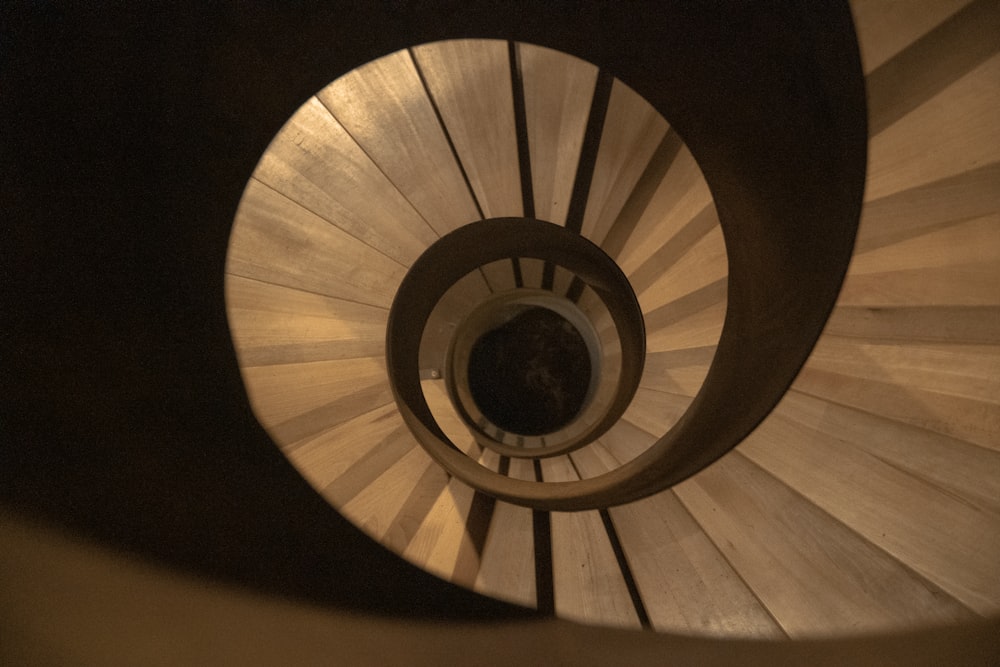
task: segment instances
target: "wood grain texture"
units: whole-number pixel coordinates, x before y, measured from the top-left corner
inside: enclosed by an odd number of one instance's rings
[[[640,386],[651,389],[689,396],[694,396],[700,389],[715,354],[715,346],[710,345],[691,348],[684,348],[648,354]]]
[[[616,78],[613,84],[583,221],[582,235],[600,246],[603,242],[662,139],[668,129],[667,121],[638,94]]]
[[[520,263],[523,279],[523,286],[531,288],[541,288],[544,264],[542,260],[531,258],[521,258]]]
[[[600,442],[603,449],[613,456],[617,463],[624,464],[646,451],[662,434],[655,435],[637,426],[623,417],[610,430],[601,437]]]
[[[271,143],[254,172],[254,178],[354,237],[408,267],[438,236],[434,231],[318,99],[313,96],[296,112]]]
[[[377,442],[341,474],[322,489],[323,496],[336,507],[343,506],[359,494],[399,460],[407,455],[417,444],[408,428],[403,423]]]
[[[448,476],[420,447],[414,447],[347,503],[338,507],[338,511],[371,536],[398,554],[402,554],[416,533],[433,504],[447,484]]]
[[[536,218],[561,225],[565,222],[597,75],[596,66],[547,48],[519,43],[517,49],[523,83]]]
[[[378,406],[390,403],[392,399],[382,357],[377,357],[296,364],[243,368],[242,373],[252,406],[259,421],[281,445],[286,446]]]
[[[963,173],[982,165],[1000,161],[1000,129],[995,121],[997,109],[1000,105],[1000,55],[996,55],[946,87],[939,93],[872,138],[869,147],[869,163],[866,199],[873,199]]]
[[[414,47],[414,55],[461,161],[484,217],[520,217],[523,213],[517,145],[507,42],[498,40],[451,40]]]
[[[902,345],[896,342],[845,338],[828,335],[821,339],[808,361],[808,368],[839,373],[862,379],[876,380],[901,386],[914,387],[938,393],[1000,404],[1000,348],[988,345],[966,345],[958,343],[914,343]]]
[[[333,298],[235,276],[227,275],[226,280],[226,297],[230,328],[241,367],[261,366],[377,356],[383,353],[385,344],[384,337],[388,311],[383,308]]]
[[[601,519],[597,510],[571,513],[551,512],[553,570],[556,611],[559,616],[593,624],[638,628],[639,621],[624,579]],[[580,479],[566,456],[542,460],[543,478],[547,481],[572,481]]]
[[[443,380],[423,380],[421,384],[425,399],[437,424],[449,439],[461,450],[471,456],[479,457],[482,449],[475,443],[471,433],[455,409],[449,397]]]
[[[531,459],[517,458],[511,458],[508,476],[512,478],[527,481],[535,481],[536,479],[533,463]]]
[[[688,252],[675,260],[672,264],[660,267],[659,275],[648,288],[637,294],[644,312],[652,312],[665,304],[674,302],[709,285],[723,283],[728,275],[727,258],[721,228],[715,225],[709,232],[691,246]]]
[[[934,585],[789,488],[738,452],[733,452],[674,489],[678,497],[790,637],[818,636],[893,629],[970,618],[972,613]]]
[[[472,198],[408,52],[400,51],[365,65],[338,79],[317,94],[318,98],[436,232],[441,235],[479,218]]]
[[[858,409],[995,450],[1000,450],[1000,405],[983,397],[969,398],[883,381],[858,378],[834,372],[806,367],[800,374],[793,385],[798,391],[842,405]]]
[[[880,248],[930,232],[942,227],[997,213],[998,207],[998,191],[1000,187],[1000,163],[993,162],[947,178],[905,189],[884,197],[869,199],[862,209],[855,252],[859,256],[875,248]]]
[[[384,307],[389,307],[397,286],[405,273],[405,267],[326,221],[299,204],[256,180],[251,180],[247,186],[237,212],[227,258],[226,273],[343,299]]]
[[[851,0],[850,4],[855,23],[864,72],[869,73],[929,32],[960,9],[969,4],[971,0],[862,0]]]
[[[1000,211],[989,215],[935,229],[909,239],[869,251],[856,257],[842,291],[840,301],[843,305],[886,306],[902,305],[911,306],[1000,305]]]
[[[671,491],[665,491],[644,500],[613,508],[609,511],[628,563],[653,626],[657,631],[714,636],[741,637],[784,637],[783,633],[770,615]],[[612,455],[600,445],[593,445],[571,455],[583,477],[591,477],[609,469],[609,458],[613,461]]]
[[[1000,612],[1000,516],[990,508],[978,506],[895,466],[836,435],[783,418],[780,413],[773,415],[740,447],[740,452],[847,526],[923,576],[969,608],[985,615]],[[950,600],[941,600],[940,605],[912,610],[926,614],[926,623],[959,619]],[[913,450],[912,457],[919,457],[919,451]]]
[[[502,502],[497,502],[485,548],[473,589],[481,593],[529,607],[536,607],[536,596],[534,554],[534,539],[532,523],[532,510]]]
[[[659,438],[677,422],[687,409],[693,397],[640,387],[637,391],[633,400],[622,418]]]
[[[946,87],[997,53],[996,35],[1000,30],[1000,7],[991,0],[976,0],[955,13],[866,76],[866,81],[869,133],[874,136],[927,102]]]
[[[638,221],[633,232],[618,256],[618,263],[629,276],[648,258],[677,234],[679,230],[696,216],[713,201],[707,184],[697,162],[686,147],[681,147]]]
[[[959,306],[914,307],[910,306],[888,308],[855,306],[837,306],[832,313],[825,331],[831,335],[908,343],[917,342],[954,342],[962,344],[977,344],[1000,345],[1000,306],[975,307]]]
[[[725,296],[726,292],[724,283],[715,283],[701,290],[660,308],[647,314],[646,320],[647,334],[647,351],[654,352],[710,345],[714,346],[718,343],[725,317],[726,307]]]
[[[425,517],[403,554],[409,560],[416,565],[445,579],[452,578],[466,532],[466,526],[473,500],[474,490],[456,479],[451,479]]]
[[[974,506],[1000,510],[1000,452],[857,409],[840,405],[793,390],[784,397],[775,414],[795,421],[817,431],[835,436],[841,441],[855,446],[897,468],[935,485]]]
[[[482,266],[481,269],[491,290],[495,293],[513,289],[517,286],[515,280],[515,275],[511,259],[504,259],[495,261]]]
[[[372,452],[380,443],[395,437],[403,423],[392,405],[386,405],[362,413],[299,443],[286,453],[290,461],[316,490],[322,492],[349,470],[351,466]]]

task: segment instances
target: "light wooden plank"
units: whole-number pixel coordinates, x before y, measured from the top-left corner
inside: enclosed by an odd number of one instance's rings
[[[558,295],[565,295],[570,287],[575,276],[574,273],[558,265],[555,266],[552,292]]]
[[[950,84],[959,79],[998,51],[995,37],[1000,31],[1000,6],[992,0],[976,0],[952,15],[868,75],[866,81],[869,133],[873,136],[879,134],[909,113],[923,105]]]
[[[547,48],[520,43],[517,47],[523,83],[536,218],[561,225],[565,223],[597,75],[597,67],[579,59]]]
[[[252,179],[248,184],[239,205],[230,242],[226,268],[227,273],[362,303],[388,307],[398,285],[405,273],[405,267],[348,234],[260,182]]]
[[[384,352],[384,335],[388,310],[332,298],[239,277],[226,275],[226,294],[227,312],[231,333],[241,367],[378,356]]]
[[[414,448],[418,446],[416,441],[406,425],[402,424],[376,443],[362,456],[348,467],[344,472],[322,489],[322,495],[335,507],[341,507],[359,494]]]
[[[861,449],[893,466],[938,486],[974,505],[1000,511],[1000,452],[857,409],[836,404],[792,390],[784,398],[774,412],[816,430],[835,435],[841,440]]]
[[[533,523],[531,509],[497,501],[495,508],[489,534],[474,587],[476,591],[500,599],[530,607],[536,607],[536,590]]]
[[[383,358],[375,357],[259,367],[249,367],[241,369],[252,407],[258,419],[281,444],[288,444],[378,406],[392,402]]]
[[[867,201],[863,206],[854,255],[859,259],[870,250],[885,247],[954,224],[994,214],[1000,209],[1000,163],[990,163],[954,176],[903,190],[888,196]]]
[[[1000,300],[1000,292],[997,288],[1000,272],[995,262],[977,262],[952,265],[948,267],[891,271],[876,274],[858,275],[849,274],[844,282],[838,303],[842,305],[884,308],[922,306],[996,306]]]
[[[432,461],[423,471],[415,485],[389,526],[383,538],[386,544],[396,549],[397,553],[402,553],[411,542],[423,524],[424,520],[451,479],[443,469]]]
[[[636,392],[632,402],[623,417],[636,426],[658,437],[662,436],[677,422],[687,409],[693,397],[647,389],[640,387]]]
[[[774,415],[740,446],[740,452],[837,519],[978,613],[985,615],[1000,612],[1000,514],[973,505],[850,444],[836,433],[826,433]],[[967,616],[949,599],[940,599],[938,604],[922,604],[906,610],[912,624],[955,621]]]
[[[918,236],[866,252],[854,259],[843,288],[839,303],[846,305],[1000,305],[1000,212],[989,215],[931,230]],[[1000,210],[1000,189],[997,190],[996,207]]]
[[[442,492],[404,552],[403,556],[416,565],[444,579],[451,580],[458,559],[474,494],[473,489],[456,479],[452,479]]]
[[[1000,407],[997,403],[982,399],[961,397],[888,382],[856,378],[823,370],[805,367],[793,385],[798,391],[842,405],[859,409],[996,450],[1000,450]]]
[[[478,461],[482,466],[487,468],[494,472],[498,472],[500,465],[500,455],[494,451],[486,448],[483,448],[478,459]]]
[[[474,40],[450,40],[414,47],[414,54],[480,205],[484,217],[520,217],[523,213],[517,143],[507,41],[478,39]]]
[[[600,246],[668,129],[667,121],[641,96],[617,79],[613,83],[588,198],[581,234]]]
[[[369,535],[397,553],[402,554],[432,505],[447,483],[447,474],[419,447],[414,447],[368,486],[348,502],[337,510]],[[423,503],[415,502],[415,496],[419,499],[431,495],[430,500]]]
[[[969,0],[851,0],[850,4],[862,58],[863,68],[867,74],[894,56],[968,4]]]
[[[869,162],[866,199],[877,199],[896,192],[965,172],[985,164],[1000,161],[1000,126],[996,121],[996,109],[1000,107],[1000,53],[960,78],[916,109],[871,139],[869,146]]]
[[[623,576],[599,513],[595,510],[571,513],[551,512],[551,521],[553,580],[557,616],[594,624],[633,628],[641,627]],[[566,456],[542,460],[543,479],[550,482],[573,481],[579,479]]]
[[[660,277],[662,273],[668,270],[692,251],[694,247],[719,226],[718,213],[714,204],[709,204],[683,225],[658,249],[629,274],[629,279],[635,292],[639,294],[647,291]]]
[[[710,540],[671,493],[665,492],[642,501],[610,510],[632,572],[654,628],[662,632],[733,637],[783,637],[784,633]]]
[[[254,177],[325,220],[404,265],[409,266],[438,236],[316,97],[312,97],[294,114],[271,143],[254,172]]]
[[[693,397],[700,390],[715,353],[716,345],[693,347],[647,354],[640,386],[650,389]]]
[[[609,511],[645,608],[655,629],[665,632],[730,637],[783,637],[782,631],[712,542],[669,490],[640,501],[612,508]],[[596,476],[614,467],[614,458],[601,445],[595,444],[571,454],[583,478]]]
[[[793,638],[864,632],[884,632],[913,626],[933,618],[941,622],[970,618],[971,612],[962,608],[939,589],[768,474],[739,453],[733,452],[674,489],[677,496],[785,631]]]
[[[421,385],[425,399],[437,424],[448,438],[462,451],[469,455],[478,457],[480,453],[480,448],[474,441],[472,434],[455,409],[449,397],[443,379],[423,380]]]
[[[636,270],[651,256],[668,242],[689,222],[712,203],[712,195],[697,163],[687,147],[681,147],[677,155],[636,225],[635,229],[618,256],[618,263],[628,276]]]
[[[483,265],[481,268],[492,291],[497,293],[516,288],[515,276],[512,261],[509,259],[503,259]]]
[[[336,80],[316,95],[320,100],[437,233],[442,235],[479,218],[474,203],[408,52],[399,51],[365,65]]]
[[[521,267],[524,287],[533,288],[541,288],[544,265],[544,261],[532,258],[520,258],[519,262]]]
[[[818,341],[807,363],[808,368],[828,371],[863,379],[885,382],[901,386],[914,387],[934,392],[1000,404],[1000,346],[922,343],[901,344],[893,341],[870,341],[826,335]]]
[[[574,452],[569,455],[573,463],[575,471],[581,480],[599,476],[618,468],[620,464],[611,452],[598,440]]]
[[[905,342],[950,342],[972,344],[1000,345],[1000,306],[977,307],[959,306],[919,307],[896,307],[892,308],[837,306],[833,311],[825,329],[826,333],[833,335]]]
[[[534,465],[532,459],[516,458],[511,457],[508,475],[511,478],[526,481],[536,481]]]
[[[278,314],[267,312],[230,309],[228,315],[240,365],[244,367],[299,363],[378,356],[384,352],[385,313],[381,322],[352,323],[337,319]]]
[[[300,473],[320,493],[342,475],[354,464],[404,425],[393,406],[383,406],[359,415],[300,443],[297,447],[286,452],[287,457]]]
[[[716,225],[690,248],[686,254],[676,260],[672,265],[662,267],[658,277],[650,286],[637,295],[644,312],[648,312],[720,280],[728,275],[727,257],[721,227]]]
[[[1000,263],[1000,191],[995,196],[994,205],[998,210],[991,214],[952,224],[943,228],[928,230],[924,234],[863,253],[855,257],[850,268],[851,275],[860,275],[929,268],[941,268],[955,265]],[[994,291],[995,298],[1000,298],[1000,289]],[[1000,189],[1000,177],[996,184]]]
[[[661,306],[654,310],[644,313],[647,336],[647,351],[655,352],[718,344],[725,318],[728,286],[725,279],[718,281]]]
[[[231,274],[225,274],[225,294],[227,309],[248,310],[270,313],[342,320],[354,323],[364,323],[374,319],[384,321],[389,313],[387,308],[352,302],[285,286],[268,283]]]
[[[653,435],[623,418],[618,421],[613,427],[600,438],[600,444],[620,464],[627,463],[647,450],[662,434]]]

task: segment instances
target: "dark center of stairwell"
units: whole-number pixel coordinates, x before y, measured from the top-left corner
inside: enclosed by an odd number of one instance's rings
[[[527,435],[542,435],[559,430],[571,422],[580,412],[586,399],[592,371],[587,345],[582,335],[569,321],[553,311],[542,307],[532,306],[526,308],[502,325],[482,335],[472,347],[468,369],[469,389],[476,404],[488,420],[508,433]]]

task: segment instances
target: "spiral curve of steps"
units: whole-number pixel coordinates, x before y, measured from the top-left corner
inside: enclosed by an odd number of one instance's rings
[[[384,365],[386,319],[396,288],[415,259],[439,237],[477,219],[524,215],[561,224],[578,214],[581,235],[604,247],[631,280],[646,319],[647,361],[639,389],[624,418],[597,442],[571,454],[537,461],[505,457],[477,446],[452,410],[439,375],[424,375],[424,394],[452,440],[483,466],[516,479],[563,482],[597,476],[636,457],[680,418],[705,379],[726,315],[727,254],[711,192],[695,160],[666,120],[628,86],[587,62],[544,48],[489,39],[423,44],[386,56],[339,79],[305,103],[275,138],[249,181],[234,223],[226,274],[227,306],[243,379],[258,419],[293,465],[328,502],[376,540],[418,566],[477,592],[588,623],[722,637],[814,637],[890,631],[959,623],[1000,612],[1000,290],[1000,138],[992,115],[1000,100],[1000,54],[981,37],[982,21],[998,21],[995,4],[948,2],[889,22],[875,2],[853,6],[868,88],[870,140],[867,186],[855,254],[836,307],[809,361],[773,414],[737,449],[675,488],[627,505],[576,512],[546,512],[495,500],[450,476],[418,445],[398,414]],[[452,298],[469,303],[520,285],[567,293],[573,277],[538,260],[521,260],[518,272],[499,262],[466,279]],[[574,177],[589,159],[593,174],[582,196]],[[603,119],[597,141],[587,133],[596,107]],[[524,142],[530,153],[530,184],[525,195]]]
[[[1000,147],[996,111],[1000,104],[1000,5],[990,0],[852,0],[848,3],[466,2],[377,3],[348,0],[306,5],[137,4],[126,11],[77,3],[9,3],[0,8],[0,94],[4,302],[0,418],[0,662],[14,664],[463,664],[472,658],[483,664],[995,664],[1000,647],[1000,385]],[[462,131],[497,113],[450,107],[431,61],[404,108],[438,106],[427,119],[458,198],[445,205],[414,185],[438,177],[433,150],[421,150],[409,184],[361,133],[342,143],[346,182],[363,172],[386,188],[374,197],[350,188],[316,206],[341,180],[325,165],[250,188],[277,214],[274,228],[293,262],[269,278],[255,275],[278,255],[243,253],[262,264],[237,267],[226,253],[240,196],[270,140],[302,103],[329,132],[351,125],[350,108],[331,113],[314,94],[342,74],[388,54],[433,59],[435,46],[473,37],[543,45],[579,56],[621,77],[608,94],[648,123],[605,122],[594,159],[607,167],[590,189],[608,208],[589,210],[622,246],[615,253],[644,302],[651,343],[646,379],[624,421],[594,448],[545,464],[549,478],[589,475],[637,452],[683,411],[708,368],[726,304],[725,252],[698,164],[728,190],[767,182],[769,172],[718,174],[725,160],[694,159],[668,124],[626,103],[629,82],[676,123],[692,150],[715,132],[777,156],[745,134],[747,116],[783,117],[745,87],[703,115],[684,113],[718,81],[742,80],[822,96],[797,69],[825,63],[823,47],[839,45],[853,18],[867,87],[868,169],[857,243],[840,299],[807,364],[773,414],[733,452],[676,487],[635,503],[581,512],[541,512],[488,499],[444,475],[399,426],[380,358],[392,283],[443,230],[456,201],[473,220],[490,214],[494,193],[525,191],[502,160],[477,172],[463,142],[499,142],[520,154],[510,135],[464,137]],[[535,156],[552,167],[531,174],[538,216],[564,219],[578,163],[577,149]],[[593,104],[587,99],[533,117],[559,145],[572,145]],[[511,459],[507,473],[534,479],[534,464]],[[308,132],[282,143],[291,154],[314,145]],[[509,56],[488,90],[511,86]],[[375,208],[396,226],[367,225]],[[567,88],[592,97],[586,76]],[[408,143],[388,137],[390,156]]]

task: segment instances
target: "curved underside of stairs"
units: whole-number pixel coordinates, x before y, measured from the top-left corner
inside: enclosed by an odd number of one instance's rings
[[[477,39],[432,43],[393,53],[338,79],[304,103],[271,143],[246,187],[233,229],[226,274],[227,306],[241,369],[256,416],[295,467],[339,512],[391,550],[432,573],[482,593],[584,622],[714,636],[803,637],[871,633],[957,623],[1000,612],[1000,338],[1000,234],[1000,145],[993,113],[1000,99],[1000,56],[983,29],[998,13],[987,2],[890,15],[862,2],[854,7],[868,90],[870,139],[865,201],[852,265],[825,331],[792,388],[767,420],[735,451],[672,489],[627,505],[580,512],[544,512],[491,499],[440,469],[402,423],[389,385],[384,360],[386,318],[397,286],[414,260],[437,238],[477,219],[523,215],[563,225],[578,216],[578,230],[619,262],[640,301],[646,323],[647,359],[639,389],[622,420],[596,442],[571,454],[537,461],[505,457],[477,445],[452,409],[441,376],[423,375],[424,395],[447,435],[482,466],[515,479],[564,482],[598,476],[640,455],[683,415],[708,373],[726,314],[727,253],[713,197],[695,159],[668,122],[627,85],[590,63],[530,44]],[[573,275],[523,259],[517,269],[498,261],[467,277],[449,296],[460,305],[520,286],[569,291]],[[593,312],[595,295],[585,289],[579,305]],[[581,194],[578,173],[593,174]]]

